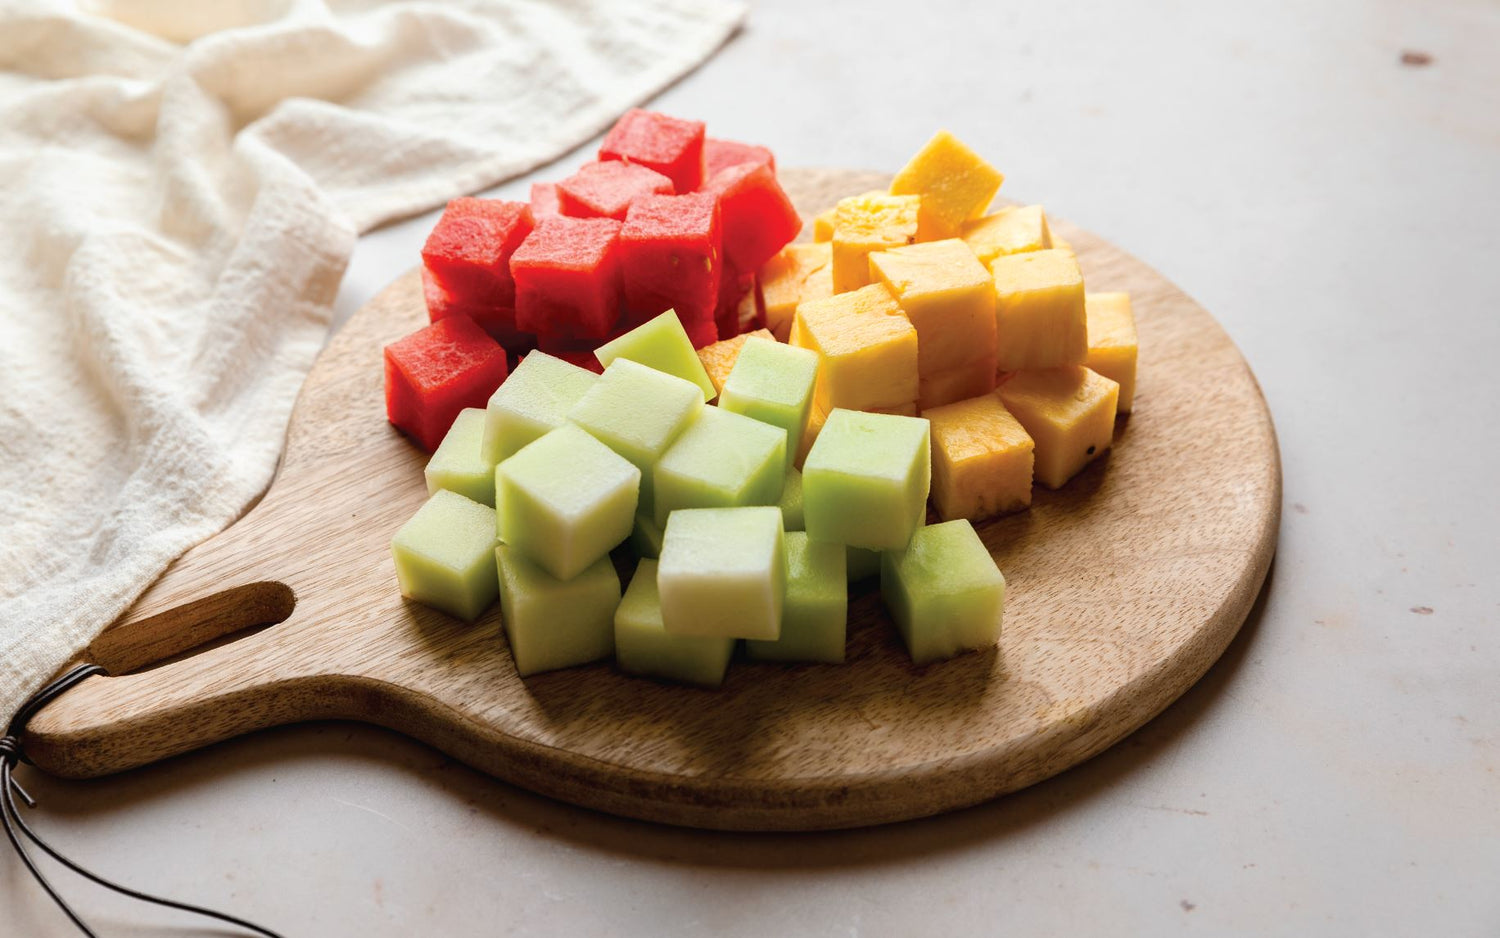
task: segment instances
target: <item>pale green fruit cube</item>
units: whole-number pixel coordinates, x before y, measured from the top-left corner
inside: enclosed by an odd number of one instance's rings
[[[630,543],[638,558],[653,559],[659,558],[663,539],[663,530],[656,522],[652,515],[638,511]]]
[[[778,504],[783,516],[783,529],[788,532],[805,530],[802,476],[801,472],[794,468],[788,470],[783,484],[781,497]]]
[[[849,546],[846,549],[846,569],[848,582],[852,583],[861,581],[878,575],[881,569],[881,556],[880,552]]]
[[[429,461],[424,471],[428,492],[432,494],[441,489],[451,491],[477,502],[493,507],[495,498],[494,463],[486,461],[482,453],[482,444],[487,412],[477,408],[467,408],[461,411]]]
[[[629,536],[635,519],[640,478],[640,470],[587,433],[569,424],[548,432],[497,466],[496,474],[499,533],[502,540],[558,579],[567,580],[577,576]]]
[[[777,429],[759,421],[714,407],[705,407],[659,459],[654,468],[654,518],[663,529],[670,513],[677,509],[777,505],[785,479],[785,436]]]
[[[669,633],[664,629],[658,583],[658,562],[641,559],[614,616],[614,637],[616,661],[621,669],[629,673],[713,687],[721,684],[735,645],[734,638],[710,636],[689,636]]]
[[[445,489],[438,490],[394,536],[391,546],[401,593],[405,597],[472,622],[495,600],[498,587],[493,552],[496,545],[496,514],[492,508]]]
[[[516,549],[501,544],[495,552],[503,626],[520,676],[580,665],[612,656],[614,648],[614,615],[621,598],[620,581],[610,557],[603,557],[571,580],[559,580],[522,556]]]
[[[719,406],[723,409],[744,415],[783,429],[786,434],[788,467],[795,456],[809,418],[819,361],[819,355],[812,350],[752,336],[745,342],[720,394]]]
[[[924,664],[952,656],[966,650],[980,649],[995,645],[1001,632],[1006,580],[969,521],[962,519],[924,527],[915,532],[906,548],[883,553],[880,592],[916,664]]]
[[[627,359],[696,384],[701,390],[704,401],[712,400],[717,392],[675,311],[667,311],[596,349],[595,354],[601,365],[607,367],[617,359]]]
[[[569,420],[588,432],[635,465],[642,474],[640,501],[643,511],[652,505],[652,471],[657,460],[702,410],[704,405],[701,391],[692,383],[626,359],[617,359],[608,366],[599,380],[579,401],[568,414]]]
[[[658,572],[664,627],[673,634],[773,640],[779,637],[785,589],[785,567],[781,512],[774,506],[757,507],[685,509],[672,512],[666,525]]]
[[[835,409],[831,413],[803,465],[804,516],[807,533],[814,539],[875,550],[902,548],[924,521],[931,476],[930,430],[925,418]]]
[[[746,650],[753,659],[839,663],[844,662],[847,618],[846,548],[841,545],[810,541],[804,532],[786,532],[784,542],[787,574],[780,638],[774,641],[747,641]]]
[[[517,367],[493,394],[487,404],[482,449],[484,457],[492,466],[509,457],[531,442],[566,422],[567,413],[600,378],[592,372],[537,350],[527,354]]]

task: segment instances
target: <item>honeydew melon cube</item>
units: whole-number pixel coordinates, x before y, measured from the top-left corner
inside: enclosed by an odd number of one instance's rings
[[[634,523],[641,473],[635,466],[577,427],[566,424],[545,435],[496,467],[497,502],[501,539],[556,578],[566,581],[580,574],[630,535]]]
[[[786,435],[786,453],[789,461],[799,444],[811,410],[819,362],[818,354],[807,349],[756,338],[747,341],[721,393],[719,407],[783,429]]]
[[[670,309],[596,349],[595,354],[601,365],[607,368],[615,359],[624,358],[697,384],[702,392],[704,401],[712,400],[717,393],[694,346],[675,311]]]
[[[429,495],[441,489],[454,492],[472,500],[493,507],[495,497],[494,464],[484,458],[482,447],[487,411],[477,408],[467,408],[461,411],[423,471]]]
[[[846,550],[846,573],[848,582],[853,583],[877,576],[880,572],[881,564],[881,556],[879,552],[848,546]]]
[[[734,367],[744,343],[754,336],[770,339],[775,339],[773,333],[766,329],[758,329],[753,332],[740,334],[699,348],[697,353],[717,393],[722,390],[723,385]]]
[[[777,505],[785,478],[785,434],[778,428],[718,407],[705,407],[696,419],[660,458],[654,469],[654,517],[658,526],[665,529],[669,514],[678,509]]]
[[[658,561],[641,560],[615,613],[613,624],[616,661],[621,669],[629,673],[712,687],[721,684],[736,642],[733,638],[717,636],[693,636],[669,633],[664,627],[658,581]]]
[[[750,657],[765,660],[840,663],[844,661],[847,620],[847,593],[845,548],[840,545],[810,541],[804,532],[788,532],[785,537],[787,579],[780,637],[774,641],[747,640],[746,649]]]
[[[927,419],[835,409],[829,416],[803,466],[803,492],[806,532],[814,539],[880,551],[903,547],[924,521],[931,477],[930,431]]]
[[[994,645],[1000,637],[1005,593],[1005,578],[968,520],[956,520],[920,528],[905,548],[882,553],[881,595],[917,665],[947,658],[966,650],[980,649]]]
[[[598,380],[599,375],[538,350],[527,354],[515,370],[490,398],[487,407],[482,451],[483,457],[492,467],[551,430],[563,424],[569,411]]]
[[[777,506],[675,510],[667,521],[658,571],[658,581],[664,626],[672,634],[774,640],[779,637],[785,588],[782,516]]]
[[[1034,479],[1048,488],[1057,489],[1111,447],[1120,385],[1084,367],[1072,367],[1019,372],[1009,378],[996,392],[1005,406],[1034,440]]]
[[[493,551],[496,545],[496,525],[494,509],[445,489],[439,489],[396,534],[391,545],[400,591],[405,597],[469,621],[476,619],[495,599],[498,587]]]
[[[804,531],[805,527],[802,479],[801,472],[793,468],[788,470],[782,489],[782,494],[778,504],[783,516],[783,531]]]
[[[630,545],[638,558],[653,559],[659,558],[662,544],[663,530],[656,522],[653,515],[637,511],[635,526],[632,531]]]
[[[619,579],[610,557],[602,557],[571,580],[559,580],[525,558],[518,550],[501,544],[495,551],[503,626],[520,676],[584,664],[611,656],[614,648],[613,616],[622,596]]]

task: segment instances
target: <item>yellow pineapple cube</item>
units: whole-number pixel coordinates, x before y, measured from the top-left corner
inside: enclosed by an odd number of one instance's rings
[[[997,368],[1003,371],[1050,368],[1082,363],[1086,360],[1088,348],[1083,279],[1076,260],[1070,253],[1055,249],[997,256],[990,266],[996,289]]]
[[[721,391],[723,385],[734,365],[746,340],[753,335],[771,340],[776,339],[767,329],[759,329],[710,344],[699,349],[697,353],[716,392]]]
[[[1117,410],[1121,413],[1129,413],[1132,407],[1138,352],[1138,341],[1128,293],[1120,292],[1085,294],[1085,303],[1089,347],[1086,366],[1101,375],[1117,382],[1120,386]]]
[[[1080,365],[1053,369],[1017,372],[1001,384],[996,392],[1005,406],[1023,426],[1035,443],[1034,475],[1037,482],[1054,489],[1059,488],[1095,458],[1107,451],[1112,441],[1119,389],[1117,383]]]
[[[809,410],[809,418],[802,435],[795,461],[796,469],[801,469],[810,450],[827,420],[827,413],[823,411],[814,403]]]
[[[1043,207],[1039,205],[1004,208],[997,212],[964,223],[961,228],[961,237],[982,263],[988,264],[1000,255],[1042,250],[1054,247]]]
[[[923,241],[957,237],[963,222],[978,216],[988,207],[1004,180],[1003,175],[945,129],[937,133],[894,177],[889,192],[899,195],[917,195],[921,197],[918,238]]]
[[[918,398],[918,339],[916,331],[884,284],[874,284],[853,291],[799,304],[790,343],[816,351],[821,357],[814,395],[815,406],[827,413],[838,407],[856,410],[907,406]]]
[[[995,348],[995,291],[992,277],[961,239],[944,239],[869,254],[871,275],[887,285],[918,333],[920,378],[931,377],[981,359],[993,360]]]
[[[842,199],[836,207],[835,225],[832,237],[832,277],[835,294],[857,289],[871,282],[868,255],[872,252],[910,244],[916,241],[920,200],[917,196],[902,196],[875,193]]]
[[[995,357],[991,356],[930,375],[919,375],[919,388],[918,405],[921,411],[986,394],[994,389],[996,381]]]
[[[786,341],[798,303],[807,300],[824,298],[831,295],[831,272],[809,284],[814,275],[831,264],[831,246],[826,243],[795,243],[788,245],[761,268],[758,277],[765,313],[766,325],[779,340]],[[828,284],[826,292],[820,286],[824,283]]]
[[[1031,503],[1032,479],[1035,445],[1031,437],[995,394],[985,394],[922,412],[930,424],[932,447],[932,495],[935,507],[944,520],[966,519],[978,520],[1028,507]]]
[[[813,237],[815,243],[831,241],[833,234],[836,218],[836,207],[815,215],[813,222]]]

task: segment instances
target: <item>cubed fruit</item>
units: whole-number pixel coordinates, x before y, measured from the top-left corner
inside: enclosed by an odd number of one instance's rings
[[[767,328],[781,341],[786,341],[797,307],[801,302],[826,298],[832,295],[831,263],[832,249],[829,243],[794,243],[787,246],[762,267],[758,276]],[[826,277],[813,277],[820,271],[825,271]]]
[[[1052,368],[1083,363],[1087,358],[1088,345],[1083,280],[1075,258],[1067,252],[1050,249],[996,257],[991,266],[996,292],[996,319],[997,367],[1000,371]]]
[[[546,353],[537,351],[528,354],[489,400],[486,410],[482,449],[483,458],[491,467],[509,457],[526,445],[565,423],[568,412],[599,379],[597,374]]]
[[[638,558],[653,559],[660,557],[663,535],[663,531],[651,514],[638,511],[635,525],[631,533],[630,546]]]
[[[879,575],[881,566],[881,552],[850,546],[846,546],[846,575],[849,583],[856,583]]]
[[[658,579],[658,561],[642,559],[614,615],[614,637],[616,661],[621,669],[628,673],[715,688],[721,684],[736,643],[735,638],[712,636],[693,636],[669,633],[664,629]]]
[[[669,178],[678,193],[686,193],[698,189],[704,179],[704,124],[699,121],[684,120],[641,109],[631,109],[620,118],[606,136],[598,154],[600,160],[618,160],[642,165]]]
[[[831,412],[803,467],[804,513],[807,533],[816,540],[879,550],[902,547],[924,522],[931,477],[930,427],[926,419],[837,409]]]
[[[931,425],[933,458],[932,475],[932,499],[940,515],[946,520],[962,519],[979,520],[1028,507],[1031,502],[1034,443],[1020,423],[1007,411],[997,395],[987,394],[923,412]]]
[[[494,600],[498,590],[493,551],[496,545],[496,514],[494,509],[447,490],[438,490],[394,536],[391,545],[400,591],[405,597],[469,621],[476,619]]]
[[[929,376],[923,376],[919,383],[918,409],[922,411],[986,394],[993,390],[996,379],[995,356],[991,356]]]
[[[810,541],[804,532],[787,532],[785,536],[786,584],[780,637],[774,641],[747,640],[746,650],[750,657],[761,660],[842,663],[845,657],[847,618],[846,550],[841,545]]]
[[[916,331],[884,284],[873,284],[855,291],[838,294],[828,298],[799,304],[790,343],[818,352],[820,359],[814,404],[826,413],[837,407],[861,410],[911,405],[918,397],[918,339]]]
[[[774,337],[768,329],[759,329],[753,332],[745,333],[721,340],[697,349],[698,356],[715,390],[716,397],[722,390],[723,385],[731,372],[745,342],[752,336],[774,341]]]
[[[1120,387],[1117,408],[1118,413],[1129,413],[1132,406],[1137,364],[1138,342],[1129,296],[1122,292],[1086,294],[1085,303],[1089,349],[1086,366],[1097,373],[1118,383]]]
[[[870,274],[886,284],[917,332],[919,348],[918,367],[920,377],[934,376],[981,359],[995,358],[995,292],[993,278],[965,243],[957,239],[944,239],[869,254]]]
[[[585,164],[573,175],[556,184],[561,214],[576,217],[607,217],[623,221],[630,206],[641,197],[654,194],[671,195],[674,190],[670,179],[644,166],[633,163],[612,160]]]
[[[619,313],[620,290],[619,221],[607,218],[582,219],[560,216],[544,218],[511,257],[511,269],[516,285],[516,314],[518,327],[538,335],[565,335],[577,338],[594,338],[607,336]]]
[[[718,303],[722,271],[721,250],[722,234],[719,208],[712,193],[703,192],[677,196],[657,195],[639,198],[630,207],[620,234],[621,259],[626,304],[634,314],[653,315],[674,308],[684,322],[711,319]]]
[[[614,616],[621,599],[620,581],[610,557],[602,557],[571,580],[558,580],[514,548],[502,544],[495,551],[503,626],[517,670],[521,676],[580,665],[610,657],[614,650]]]
[[[1005,179],[1002,174],[947,131],[939,131],[894,177],[890,190],[894,194],[916,195],[922,197],[918,238],[925,241],[957,237],[963,222],[978,216],[987,208]]]
[[[723,239],[724,254],[728,265],[738,271],[756,271],[799,233],[802,225],[801,219],[771,170],[763,164],[747,163],[720,170],[704,187],[719,196],[724,234]]]
[[[766,147],[719,139],[705,137],[704,144],[705,180],[710,179],[721,170],[734,166],[749,163],[765,165],[771,172],[775,172],[774,154]]]
[[[963,651],[990,648],[1000,639],[1006,582],[990,553],[967,520],[957,520],[924,527],[915,533],[907,547],[882,554],[881,595],[917,666],[954,656]]]
[[[386,405],[390,422],[410,435],[424,450],[432,451],[437,447],[462,409],[481,406],[506,377],[508,366],[505,350],[468,317],[449,317],[434,323],[384,348]]]
[[[720,395],[719,407],[782,429],[786,437],[784,456],[789,466],[801,439],[810,413],[819,364],[818,355],[813,351],[761,338],[753,338],[746,343]]]
[[[664,628],[671,634],[774,640],[779,637],[785,589],[785,566],[781,512],[775,506],[690,509],[672,512],[666,526],[657,575]]]
[[[803,467],[805,460],[827,419],[827,412],[821,409],[815,401],[810,410],[809,418],[797,450],[797,455],[793,465],[800,471]]]
[[[425,468],[424,475],[429,495],[442,489],[451,491],[483,504],[493,506],[495,493],[494,478],[494,463],[485,459],[482,446],[485,426],[485,411],[477,408],[466,408],[460,412]]]
[[[567,342],[545,341],[539,344],[547,346],[539,350],[562,361],[588,371],[596,375],[602,374],[603,369],[594,354],[594,341],[589,340]]]
[[[462,298],[449,291],[439,278],[424,266],[421,270],[424,300],[429,313],[429,319],[432,323],[451,316],[467,316],[508,349],[519,349],[525,347],[529,338],[516,329],[514,308],[501,305],[500,294],[494,293],[487,297],[470,294]]]
[[[782,493],[778,505],[782,513],[784,531],[805,531],[805,523],[804,504],[802,490],[802,473],[794,467],[788,470],[782,488]]]
[[[595,353],[600,363],[607,368],[615,359],[626,359],[694,383],[701,389],[705,401],[712,400],[716,392],[699,357],[675,312],[668,310],[625,334],[599,347]]]
[[[490,199],[460,198],[449,202],[438,222],[429,235],[421,251],[424,264],[460,301],[471,297],[493,299],[500,308],[514,307],[515,290],[508,264],[513,253],[533,229],[534,221],[529,204]]]
[[[871,253],[911,244],[917,239],[920,197],[876,193],[842,199],[837,205],[834,230],[831,242],[831,270],[834,292],[839,293],[856,289],[872,282],[868,258]]]
[[[562,214],[558,191],[555,183],[538,182],[531,185],[530,192],[530,205],[534,219]]]
[[[762,327],[764,323],[761,313],[754,274],[737,274],[727,267],[720,282],[720,292],[714,315],[717,332],[715,342]]]
[[[982,263],[989,264],[997,256],[1048,249],[1053,246],[1050,232],[1043,207],[1038,205],[1003,208],[992,214],[965,222],[961,228],[961,237]]]
[[[827,210],[815,216],[813,222],[813,235],[814,243],[831,242],[836,224],[837,212],[837,207]]]
[[[565,424],[538,439],[498,465],[496,474],[499,538],[558,579],[568,580],[581,573],[631,534],[637,507],[641,473],[635,466],[577,427]]]
[[[1111,445],[1119,391],[1117,383],[1080,365],[1047,370],[1018,372],[1006,380],[996,391],[1005,406],[1035,442],[1034,479],[1049,488],[1059,488]]]
[[[654,517],[658,526],[665,528],[672,511],[689,508],[720,508],[775,505],[780,497],[785,475],[785,434],[777,428],[719,407],[705,407],[655,464],[653,484]]]

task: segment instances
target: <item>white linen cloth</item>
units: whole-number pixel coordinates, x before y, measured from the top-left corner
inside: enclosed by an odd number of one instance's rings
[[[336,289],[358,232],[524,172],[578,145],[711,55],[744,17],[739,4],[714,0],[477,0],[447,3],[357,0],[0,0],[0,595],[0,728],[24,699],[122,612],[177,555],[233,521],[270,482],[296,392],[326,336]]]

